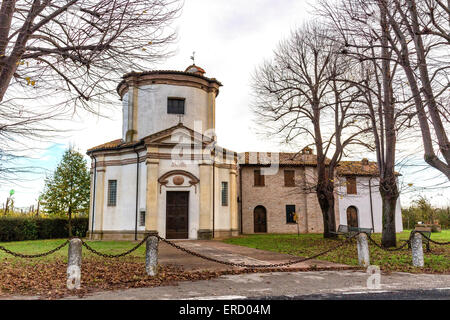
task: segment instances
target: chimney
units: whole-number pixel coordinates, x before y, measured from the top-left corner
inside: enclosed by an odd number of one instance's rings
[[[302,149],[302,154],[306,155],[307,154],[311,155],[312,153],[312,149],[308,147],[306,147]]]

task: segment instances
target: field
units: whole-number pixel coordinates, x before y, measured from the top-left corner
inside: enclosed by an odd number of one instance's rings
[[[326,250],[338,244],[337,240],[325,240],[321,234],[302,234],[299,236],[295,234],[258,234],[254,235],[249,235],[223,240],[227,243],[265,250],[272,251],[305,257],[311,256]],[[405,249],[395,252],[388,252],[380,249],[369,242],[370,256],[372,265],[378,265],[385,272],[395,271],[437,273],[450,273],[450,245],[440,246],[431,243],[431,253],[427,253],[424,246],[424,260],[425,264],[424,268],[416,268],[412,266],[411,250]],[[358,265],[357,251],[356,246],[356,240],[352,240],[352,242],[347,245],[318,258],[318,259],[323,260],[351,265]],[[444,230],[440,233],[432,233],[431,239],[442,242],[450,241],[450,230]],[[402,244],[401,240],[405,240],[409,238],[410,230],[407,230],[397,235],[398,245]],[[377,243],[381,243],[381,234],[375,234],[371,236]]]

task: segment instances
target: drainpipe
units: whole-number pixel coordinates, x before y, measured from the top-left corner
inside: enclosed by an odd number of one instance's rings
[[[369,189],[370,203],[371,217],[372,227],[372,231],[375,232],[374,228],[374,224],[373,209],[372,195],[371,188],[371,181],[373,177],[370,177],[369,180]]]
[[[213,176],[213,220],[212,237],[214,240],[215,234],[215,151],[214,153],[213,164],[213,168],[212,172]]]
[[[91,234],[91,238],[93,238],[94,228],[95,207],[96,188],[96,175],[97,161],[95,156],[93,154],[92,156],[94,160],[94,172],[93,181],[94,179],[93,188],[93,193],[92,212],[92,219]]]
[[[139,187],[139,152],[136,151],[135,146],[133,149],[137,156],[136,173],[136,206],[135,211],[136,209],[135,216],[135,240],[137,240],[137,236],[138,220],[138,205]]]
[[[242,183],[242,169],[240,165],[239,166],[239,194],[240,206],[239,210],[240,218],[240,234],[243,234],[243,220],[242,216],[243,208],[243,202]]]

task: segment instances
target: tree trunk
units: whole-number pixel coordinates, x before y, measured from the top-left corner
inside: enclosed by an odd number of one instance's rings
[[[72,223],[71,219],[72,215],[72,211],[71,207],[69,207],[68,214],[68,223],[69,237],[72,237]]]
[[[323,184],[319,183],[317,189],[317,195],[319,204],[322,212],[323,217],[324,233],[323,231],[324,238],[336,238],[337,234],[331,233],[336,231],[335,213],[334,206],[335,202],[334,200],[333,185],[328,183]]]
[[[9,207],[9,202],[10,198],[8,197],[7,197],[5,209],[4,213],[5,217],[8,213]]]
[[[379,190],[382,198],[382,223],[383,227],[382,234],[382,246],[387,248],[388,247],[396,247],[396,236],[395,215],[397,200],[399,195],[397,185],[396,185],[395,177],[392,179],[382,179]]]

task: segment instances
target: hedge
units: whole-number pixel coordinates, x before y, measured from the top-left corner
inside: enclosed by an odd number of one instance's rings
[[[0,220],[0,242],[14,241],[33,240],[43,239],[66,238],[68,237],[68,219],[64,218],[46,218],[36,217],[32,218],[28,217],[2,217]],[[79,217],[77,218],[72,218],[72,233],[74,236],[85,237],[88,229],[88,217]]]

